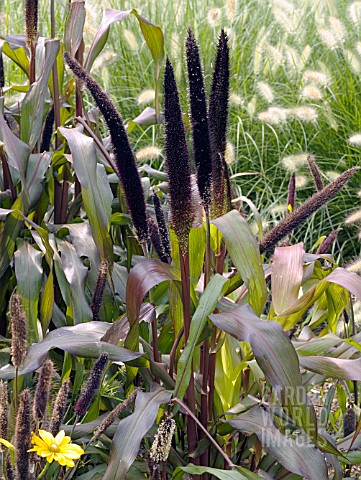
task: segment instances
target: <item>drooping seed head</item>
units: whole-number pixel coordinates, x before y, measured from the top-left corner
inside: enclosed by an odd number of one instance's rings
[[[175,428],[175,420],[168,418],[160,423],[159,427],[154,439],[150,452],[150,458],[154,466],[158,465],[162,462],[167,460],[171,446],[172,439]]]
[[[193,32],[189,28],[186,43],[186,53],[191,117],[194,157],[196,168],[198,189],[205,209],[208,209],[211,198],[212,160],[207,108],[205,90],[201,65],[198,47]]]
[[[99,357],[94,364],[92,369],[88,377],[84,387],[78,399],[74,408],[75,413],[80,416],[85,414],[89,408],[98,389],[101,383],[103,373],[108,361],[108,353],[102,353]]]
[[[149,217],[148,215],[148,220],[150,236],[150,240],[153,247],[160,260],[164,263],[169,263],[168,259],[170,258],[165,254],[160,235],[159,229],[157,225],[150,215]]]
[[[140,241],[146,241],[148,237],[148,226],[146,218],[146,208],[144,194],[141,182],[136,165],[135,158],[133,153],[120,115],[113,103],[106,93],[102,90],[100,86],[67,51],[64,55],[65,60],[77,78],[83,81],[93,97],[95,102],[105,119],[110,135],[113,147],[117,169],[116,173],[119,177],[123,187],[129,211],[138,237]]]
[[[165,137],[166,163],[168,173],[169,183],[171,222],[173,228],[177,236],[181,251],[184,255],[188,248],[188,238],[194,216],[191,199],[191,188],[189,156],[185,132],[177,87],[172,66],[168,58],[166,62],[164,80],[164,103]]]
[[[333,198],[343,187],[354,174],[361,169],[361,167],[356,166],[351,168],[345,172],[333,182],[329,184],[320,191],[316,193],[293,212],[272,229],[264,236],[259,245],[260,253],[268,251],[278,243],[283,238],[287,235],[294,229],[299,226],[315,212]]]

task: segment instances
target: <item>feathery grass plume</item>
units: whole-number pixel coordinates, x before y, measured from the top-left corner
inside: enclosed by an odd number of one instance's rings
[[[100,385],[102,379],[103,373],[108,361],[108,353],[102,353],[99,357],[94,364],[92,369],[83,388],[74,408],[74,410],[78,416],[85,414],[90,406],[95,395]]]
[[[172,438],[175,428],[175,420],[168,418],[160,423],[151,448],[149,456],[152,469],[156,470],[160,463],[167,460],[170,451]]]
[[[137,151],[135,155],[137,160],[140,161],[151,159],[155,159],[161,156],[162,152],[161,149],[155,146],[148,146],[148,147],[141,148],[143,149]]]
[[[274,98],[274,94],[272,88],[267,83],[263,82],[258,82],[257,85],[259,92],[266,102],[269,103],[273,102]]]
[[[346,269],[352,272],[359,273],[361,272],[361,256],[358,257],[350,263],[346,265]]]
[[[171,250],[169,233],[163,210],[162,210],[160,201],[158,196],[156,192],[153,192],[153,201],[155,213],[156,218],[161,241],[164,252],[168,258],[168,264],[171,254]]]
[[[53,408],[51,420],[50,421],[49,432],[54,436],[60,431],[60,427],[65,413],[70,380],[65,380],[60,389],[55,400]]]
[[[307,163],[307,159],[309,155],[308,153],[302,153],[304,152],[296,154],[295,154],[287,156],[282,159],[282,163],[284,167],[285,168],[291,172],[298,169],[300,167]]]
[[[155,99],[155,90],[151,89],[147,89],[147,90],[142,91],[138,96],[137,100],[139,105],[143,105],[151,103],[153,103]]]
[[[361,24],[361,2],[359,1],[354,1],[348,8],[348,13],[351,20],[355,25],[358,25],[360,22]]]
[[[341,174],[337,171],[326,171],[325,174],[330,181],[333,181],[337,179],[340,175]]]
[[[354,174],[361,169],[361,167],[355,166],[345,172],[335,181],[329,184],[323,189],[315,194],[289,215],[265,235],[259,244],[260,254],[268,251],[295,228],[299,226],[315,212],[335,196]]]
[[[230,77],[229,52],[228,39],[224,30],[222,29],[217,46],[217,50],[209,103],[209,124],[211,139],[212,163],[212,212],[213,216],[220,216],[226,213],[230,210],[231,206],[228,169],[224,158],[226,147],[226,137],[228,110],[228,104]]]
[[[11,326],[12,340],[12,345],[11,349],[12,357],[12,362],[15,367],[19,367],[22,363],[25,357],[28,345],[28,328],[26,315],[22,304],[22,300],[21,296],[17,294],[13,294],[11,298],[10,305]]]
[[[0,437],[7,440],[8,434],[8,390],[7,385],[4,381],[0,381]],[[2,444],[0,444],[0,452],[4,452],[7,448]]]
[[[36,38],[38,33],[38,0],[25,0],[25,14],[26,36],[26,42],[29,47]]]
[[[135,401],[137,395],[140,390],[137,387],[123,402],[119,404],[110,412],[96,429],[93,434],[92,441],[99,439],[100,437],[115,420],[120,414],[129,408],[131,404]]]
[[[305,187],[308,183],[308,177],[304,175],[296,175],[295,181],[296,183],[296,189],[300,189]]]
[[[324,185],[320,172],[316,163],[314,160],[313,156],[309,155],[307,158],[307,162],[312,176],[316,187],[317,191],[321,191],[324,187]]]
[[[49,151],[50,149],[51,139],[53,131],[54,117],[54,106],[52,106],[46,117],[45,123],[44,125],[41,144],[40,148],[40,152]]]
[[[192,208],[191,193],[191,186],[189,156],[181,110],[178,91],[171,63],[167,57],[164,78],[164,104],[165,138],[166,162],[169,180],[170,208],[172,226],[176,234],[182,253],[185,254],[188,247],[188,238],[194,216]]]
[[[227,165],[231,165],[235,160],[235,154],[234,147],[232,143],[228,141],[226,145],[225,156],[225,160]]]
[[[361,133],[357,133],[352,135],[348,138],[348,142],[350,145],[357,146],[361,146]]]
[[[44,418],[46,411],[47,403],[48,403],[52,377],[53,373],[53,363],[50,359],[46,359],[43,365],[38,378],[36,386],[34,399],[33,410],[33,416],[35,421],[39,422]]]
[[[103,298],[105,288],[107,279],[108,269],[108,262],[105,260],[103,260],[100,265],[98,272],[97,280],[90,307],[92,312],[94,321],[99,321],[99,314]]]
[[[339,227],[339,229],[333,230],[321,243],[317,249],[316,254],[324,254],[329,253],[330,249],[331,251],[332,246],[341,230]]]
[[[140,241],[145,241],[148,236],[148,226],[146,218],[146,210],[144,194],[141,182],[136,165],[135,158],[133,153],[120,115],[111,100],[99,85],[69,53],[65,51],[64,56],[67,63],[77,78],[83,81],[92,95],[97,106],[103,115],[109,131],[113,148],[117,170],[117,174],[121,180],[131,217],[138,237]]]
[[[186,42],[186,51],[187,67],[189,91],[189,95],[194,153],[194,158],[197,171],[197,182],[200,195],[205,209],[208,210],[211,200],[210,196],[212,172],[212,160],[210,139],[207,110],[205,90],[199,52],[195,37],[191,29],[188,29],[188,34]]]
[[[235,19],[236,15],[236,0],[226,0],[226,8],[225,10],[227,19],[231,21],[232,21]]]
[[[126,29],[124,29],[123,32],[124,37],[130,49],[134,51],[137,51],[139,48],[137,40],[134,34],[130,30]]]
[[[213,27],[217,26],[221,16],[221,9],[217,8],[211,8],[208,12],[207,17],[208,23]]]
[[[347,216],[344,221],[347,224],[352,224],[357,223],[361,221],[361,209],[357,209],[359,210],[356,210]]]
[[[293,172],[290,178],[288,188],[288,198],[287,200],[288,210],[291,214],[295,209],[296,197],[296,176],[295,172]]]
[[[301,121],[309,122],[314,123],[316,122],[318,118],[318,114],[316,110],[312,107],[306,106],[300,106],[293,108],[289,109],[289,114],[295,118]]]
[[[318,101],[322,99],[323,95],[319,88],[314,85],[305,85],[302,90],[301,95],[303,98],[307,98],[314,101]]]
[[[17,480],[27,480],[30,478],[29,465],[29,455],[28,451],[31,447],[31,398],[29,390],[25,389],[21,393],[17,412],[15,430],[15,439],[14,443],[15,449],[15,476]]]
[[[326,86],[330,83],[330,79],[328,75],[322,72],[308,70],[304,72],[303,77],[304,80],[316,83],[322,86]]]
[[[357,420],[355,412],[353,408],[348,408],[345,413],[344,418],[344,437],[346,437],[351,434],[356,430]]]
[[[271,107],[266,110],[267,111],[260,112],[257,116],[259,120],[265,123],[267,123],[271,125],[278,125],[284,122],[287,118],[287,110],[282,108],[276,107]]]
[[[5,85],[5,79],[4,66],[2,53],[0,50],[0,91],[1,93]]]

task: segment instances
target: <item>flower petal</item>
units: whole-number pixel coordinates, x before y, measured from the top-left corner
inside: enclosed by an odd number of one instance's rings
[[[44,430],[39,430],[39,434],[40,436],[48,446],[50,446],[55,443],[55,440],[52,434]]]
[[[55,438],[55,439],[54,443],[59,446],[60,446],[65,436],[65,432],[66,431],[63,430],[59,431]]]

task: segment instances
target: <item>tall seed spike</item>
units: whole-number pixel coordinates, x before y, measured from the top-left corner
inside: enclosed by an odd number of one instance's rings
[[[108,353],[102,353],[99,357],[94,364],[92,369],[78,399],[74,408],[75,413],[80,416],[85,414],[89,408],[98,389],[101,383],[103,373],[108,361]]]
[[[32,41],[36,40],[38,32],[38,0],[25,0],[25,15],[26,37],[27,46],[31,46]]]
[[[295,209],[296,199],[296,176],[295,172],[293,172],[290,178],[288,188],[288,193],[287,204],[288,210],[291,214]]]
[[[92,311],[93,315],[93,321],[99,321],[99,314],[103,297],[106,284],[107,277],[108,271],[108,263],[105,259],[101,263],[98,273],[96,286],[93,294],[92,301],[90,307]]]
[[[320,191],[316,193],[277,225],[264,236],[259,245],[260,253],[263,253],[268,251],[295,228],[299,226],[315,212],[329,201],[340,191],[347,182],[361,167],[356,166],[351,168],[338,177],[335,181],[329,184]]]
[[[55,116],[54,106],[52,106],[47,115],[46,118],[44,126],[42,135],[42,139],[40,148],[40,152],[49,151],[50,149],[51,139],[53,131],[53,128]]]
[[[157,225],[154,221],[151,216],[148,216],[148,220],[150,236],[150,240],[153,247],[160,260],[164,263],[169,263],[168,261],[169,257],[165,254],[161,239],[159,229]]]
[[[164,103],[165,137],[166,163],[168,172],[170,201],[171,220],[172,226],[177,236],[180,248],[183,254],[187,253],[188,245],[188,238],[194,216],[191,198],[191,175],[188,149],[177,87],[172,66],[168,58],[166,62],[164,80]]]
[[[4,381],[0,381],[0,437],[7,440],[8,434],[8,390],[7,385]],[[0,444],[0,452],[5,452],[6,448],[3,444]]]
[[[186,42],[186,52],[189,92],[194,153],[194,157],[196,168],[198,189],[205,209],[208,209],[210,202],[212,170],[212,160],[207,108],[205,91],[202,71],[198,47],[192,30],[188,28],[188,34]]]
[[[50,390],[52,377],[53,373],[53,363],[50,359],[46,359],[43,365],[39,375],[35,391],[33,410],[34,421],[40,422],[44,418],[49,397]]]
[[[340,228],[331,232],[322,242],[317,249],[316,254],[325,254],[329,252],[331,250],[332,246],[341,230]]]
[[[5,85],[5,78],[4,65],[3,60],[2,51],[0,51],[0,91],[1,93]]]
[[[51,416],[49,431],[54,436],[59,432],[60,428],[65,412],[69,386],[70,380],[65,380],[60,389],[55,400],[53,409],[52,418]]]
[[[310,154],[307,158],[308,165],[312,175],[317,191],[323,190],[324,186],[319,169],[314,159]]]
[[[29,455],[28,451],[31,447],[31,398],[29,390],[27,389],[20,394],[20,399],[16,418],[15,433],[15,473],[16,479],[27,480],[30,478],[29,465]]]
[[[230,198],[229,179],[228,172],[224,158],[226,149],[226,136],[227,126],[230,74],[229,53],[228,38],[224,30],[222,29],[218,42],[214,72],[212,82],[209,105],[209,122],[212,156],[212,204],[213,216],[220,216],[228,211],[230,204]]]
[[[13,294],[11,298],[10,305],[11,326],[12,338],[12,345],[11,349],[12,357],[12,362],[14,366],[19,367],[22,363],[25,357],[27,349],[28,343],[27,336],[28,338],[28,328],[26,315],[22,304],[22,300],[21,296],[17,294]]]
[[[64,58],[76,77],[83,81],[93,97],[95,102],[105,119],[110,135],[113,147],[117,169],[117,173],[123,187],[129,210],[137,235],[140,241],[146,241],[148,237],[148,226],[146,218],[146,209],[144,193],[138,172],[134,155],[132,150],[120,115],[113,103],[106,93],[102,90],[100,86],[68,52],[64,52]]]
[[[161,241],[165,254],[169,257],[171,256],[171,250],[169,233],[168,228],[159,198],[155,191],[153,194],[153,201],[155,214],[157,222],[160,235]]]

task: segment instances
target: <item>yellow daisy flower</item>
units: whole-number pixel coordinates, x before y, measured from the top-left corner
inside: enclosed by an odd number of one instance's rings
[[[74,467],[74,461],[80,458],[84,451],[81,447],[76,444],[70,443],[72,439],[68,436],[65,436],[64,430],[61,430],[55,437],[50,433],[44,430],[38,430],[39,436],[38,436],[33,433],[31,443],[35,446],[28,452],[36,452],[41,457],[45,457],[49,463],[52,463],[54,460],[63,466]]]

